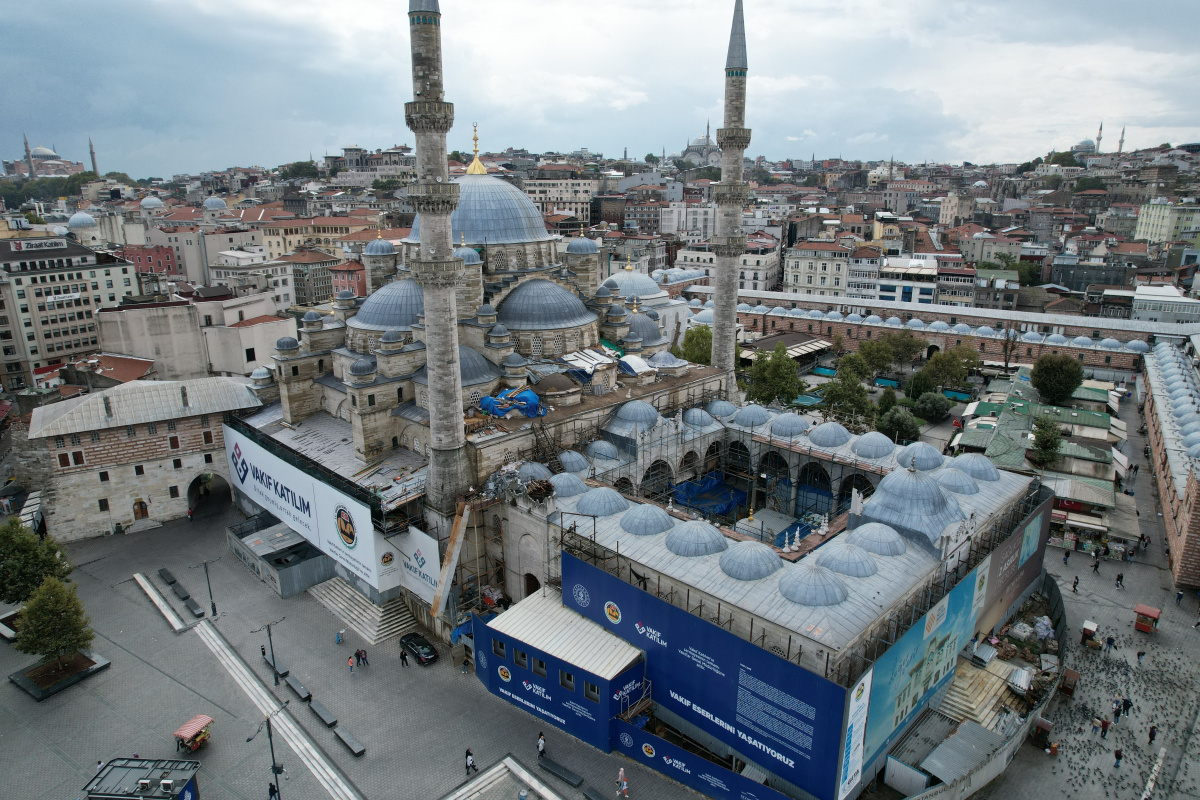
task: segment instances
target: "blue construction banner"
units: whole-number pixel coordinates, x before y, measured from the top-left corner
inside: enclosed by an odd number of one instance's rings
[[[645,651],[654,702],[723,741],[738,753],[822,800],[835,797],[847,693],[844,688],[633,586],[564,552],[562,556],[563,604],[598,623]]]
[[[786,796],[771,788],[722,767],[619,719],[613,719],[613,732],[614,747],[629,757],[662,773],[714,800],[789,800]]]

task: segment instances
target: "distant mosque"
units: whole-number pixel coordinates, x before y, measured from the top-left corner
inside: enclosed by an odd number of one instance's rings
[[[710,137],[709,127],[707,124],[705,135],[692,140],[679,156],[684,161],[695,166],[710,166],[721,167],[721,151],[715,141]]]
[[[24,144],[24,158],[2,161],[3,175],[12,178],[47,177],[65,177],[86,171],[87,167],[84,162],[65,159],[52,149],[40,145],[31,148],[26,137]],[[92,153],[93,168],[95,164],[94,147]]]

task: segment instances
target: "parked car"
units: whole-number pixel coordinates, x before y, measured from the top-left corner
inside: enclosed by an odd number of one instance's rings
[[[421,665],[427,665],[437,660],[438,654],[435,648],[419,633],[410,633],[401,637],[400,644]]]

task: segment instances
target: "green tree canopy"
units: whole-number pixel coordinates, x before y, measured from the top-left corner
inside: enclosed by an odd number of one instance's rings
[[[898,444],[918,440],[920,433],[919,423],[912,413],[902,406],[897,406],[892,408],[880,417],[876,424],[876,429],[890,438]]]
[[[781,341],[770,354],[759,351],[748,373],[747,398],[753,401],[766,405],[777,399],[784,404],[790,403],[807,389],[804,382],[800,379],[796,364],[789,355],[786,347]]]
[[[895,354],[886,341],[878,340],[866,340],[860,342],[857,354],[863,358],[874,374],[884,372],[896,359]]]
[[[1061,174],[1050,174],[1044,178],[1043,183],[1045,187],[1052,190],[1056,190],[1060,187],[1064,180]]]
[[[1020,285],[1025,286],[1035,285],[1041,282],[1041,271],[1039,265],[1018,259],[1009,253],[997,253],[996,257],[1000,264],[991,268],[1013,270],[1017,272]]]
[[[403,183],[400,179],[388,178],[386,179],[375,179],[372,183],[372,189],[385,192],[393,192],[402,187]]]
[[[1099,177],[1085,176],[1080,178],[1076,181],[1075,190],[1077,192],[1093,190],[1106,190],[1106,183]]]
[[[685,334],[681,345],[676,345],[671,351],[674,356],[693,363],[707,365],[711,365],[712,334],[711,329],[708,325],[697,325],[688,329]]]
[[[881,416],[895,406],[897,402],[897,397],[896,392],[890,387],[886,387],[880,394],[876,404],[876,413],[877,417]]]
[[[837,421],[849,429],[857,431],[864,430],[875,412],[869,398],[866,387],[859,381],[845,375],[840,375],[822,386],[822,407],[827,417]]]
[[[894,363],[899,367],[911,365],[914,360],[926,347],[925,340],[917,338],[909,328],[896,331],[889,331],[880,338],[886,343],[893,353]]]
[[[17,208],[27,200],[46,201],[59,197],[80,196],[82,185],[100,178],[95,172],[86,171],[63,178],[40,178],[14,182],[0,181],[0,195],[8,209]]]
[[[844,374],[856,380],[864,381],[871,377],[871,369],[862,355],[855,353],[851,353],[845,355],[840,358],[837,364],[837,371],[839,375]]]
[[[905,389],[906,397],[915,401],[924,394],[935,391],[937,387],[934,382],[924,369],[914,374],[910,379]]]
[[[26,601],[21,614],[16,646],[19,651],[41,656],[46,660],[57,659],[59,666],[63,665],[63,657],[84,649],[90,645],[94,637],[74,584],[68,584],[55,577],[51,576],[46,578]]]
[[[915,408],[916,414],[927,421],[934,422],[942,420],[949,414],[952,404],[950,400],[940,393],[934,392],[928,392],[917,397]]]
[[[113,180],[131,187],[138,185],[138,182],[126,173],[115,171],[111,171],[104,174],[104,178]]]
[[[0,529],[0,602],[15,604],[23,602],[39,587],[47,576],[65,580],[73,568],[52,537],[48,536],[41,539],[16,518],[10,518]]]
[[[941,352],[935,353],[928,361],[922,371],[931,379],[935,386],[953,388],[961,385],[965,380],[971,369],[978,368],[981,363],[977,350],[966,346],[956,346]]]
[[[1058,459],[1062,441],[1062,433],[1056,420],[1047,415],[1040,415],[1033,420],[1033,445],[1028,454],[1031,459],[1040,465],[1043,469],[1052,466]]]
[[[1043,402],[1050,405],[1060,405],[1069,399],[1072,393],[1083,383],[1083,368],[1077,359],[1065,354],[1047,354],[1039,357],[1035,363],[1030,377],[1033,386],[1039,393]]]
[[[660,157],[652,153],[648,153],[644,159],[645,162],[653,166],[657,166],[661,161]]]
[[[463,163],[467,163],[472,160],[469,158],[460,151],[455,150],[448,153],[448,160]]]
[[[1050,164],[1071,167],[1077,167],[1082,166],[1071,152],[1064,151],[1053,154],[1049,162]]]
[[[317,179],[320,175],[319,169],[317,165],[314,161],[300,161],[285,165],[280,168],[280,179],[284,180],[301,179]]]

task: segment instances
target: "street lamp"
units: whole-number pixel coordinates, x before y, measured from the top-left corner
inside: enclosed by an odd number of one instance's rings
[[[281,788],[277,776],[284,772],[283,767],[276,762],[273,744],[271,718],[285,709],[290,702],[290,698],[278,708],[271,712],[252,734],[245,741],[249,743],[263,730],[264,724],[267,732],[271,759],[271,772],[276,789],[276,796],[278,800],[282,800]]]
[[[202,566],[204,569],[207,587],[210,598],[211,615],[215,618],[217,614],[217,610],[211,586],[208,567],[209,563],[215,563],[221,559],[219,557],[211,560],[206,559],[199,565],[193,565],[189,568],[197,568]]]
[[[271,663],[274,679],[274,686],[280,686],[278,667],[273,648],[273,642],[271,634],[271,627],[280,623],[287,618],[282,616],[279,621],[269,622],[264,626],[250,632],[255,633],[260,632],[265,629],[267,633],[270,650]]]

